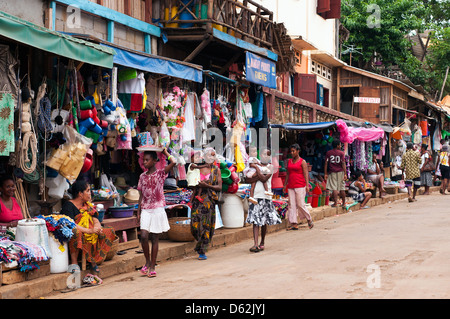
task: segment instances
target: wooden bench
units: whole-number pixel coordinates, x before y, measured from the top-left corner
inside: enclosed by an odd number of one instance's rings
[[[118,251],[139,247],[138,236],[138,229],[140,226],[136,215],[131,217],[119,218],[105,218],[102,222],[102,227],[109,227],[113,228],[116,234],[119,238],[119,244]]]

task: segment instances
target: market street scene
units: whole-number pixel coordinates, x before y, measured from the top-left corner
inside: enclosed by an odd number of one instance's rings
[[[275,314],[273,304],[253,300],[351,299],[446,299],[450,297],[449,224],[450,162],[450,2],[433,0],[0,0],[0,299],[157,299],[180,300],[166,314],[222,316]],[[205,299],[248,301],[224,307],[200,304]]]

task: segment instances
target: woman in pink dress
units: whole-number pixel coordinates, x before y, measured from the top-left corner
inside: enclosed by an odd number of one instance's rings
[[[16,188],[15,183],[12,177],[7,176],[3,176],[0,180],[0,190],[1,194],[0,199],[0,223],[9,223],[23,219],[22,211],[20,206],[14,197],[14,195]]]

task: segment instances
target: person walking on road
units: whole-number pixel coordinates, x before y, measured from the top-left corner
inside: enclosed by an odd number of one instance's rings
[[[159,235],[164,232],[168,231],[170,228],[165,210],[165,200],[163,188],[165,180],[169,171],[175,166],[176,162],[172,156],[164,148],[163,153],[171,163],[162,169],[157,169],[155,165],[158,161],[158,157],[155,151],[144,151],[143,163],[147,171],[141,174],[139,180],[137,189],[140,191],[140,196],[138,212],[138,219],[140,223],[140,230],[141,244],[146,262],[144,266],[140,269],[140,274],[150,277],[156,277],[155,269],[157,256],[159,248]],[[151,257],[149,250],[149,236],[152,242]]]
[[[402,158],[401,168],[405,174],[405,184],[408,190],[408,201],[412,202],[416,201],[415,197],[418,189],[420,188],[420,165],[422,161],[420,154],[416,151],[414,149],[413,143],[409,142],[407,144],[407,150]],[[412,194],[411,193],[411,187],[413,187]]]
[[[301,218],[306,218],[310,229],[314,226],[311,216],[306,206],[305,197],[310,188],[308,170],[306,161],[299,156],[300,148],[299,144],[294,144],[290,147],[290,151],[292,158],[288,160],[287,172],[283,190],[284,194],[288,190],[289,204],[289,210],[288,219],[291,225],[287,230],[298,230],[298,212]]]
[[[266,195],[265,183],[267,186],[269,191],[271,191],[271,184],[272,174],[274,169],[272,164],[270,164],[271,156],[270,150],[264,149],[261,153],[261,158],[260,162],[262,167],[267,167],[271,174],[256,173],[259,175],[254,188],[254,197],[257,202],[257,204],[250,203],[246,222],[252,224],[253,224],[253,232],[254,244],[250,249],[251,252],[258,252],[264,250],[265,246],[265,238],[267,231],[267,226],[270,225],[280,224],[281,220],[277,213],[270,195]],[[258,246],[259,229],[261,229],[261,241]],[[261,170],[256,171],[260,172]]]
[[[421,182],[421,186],[425,186],[425,191],[422,195],[430,195],[429,190],[432,185],[432,172],[434,169],[433,160],[430,152],[427,150],[428,146],[427,144],[422,144],[421,149],[421,163],[420,167],[421,177],[420,176]]]
[[[216,215],[215,207],[219,199],[218,194],[222,189],[222,183],[221,174],[219,168],[214,164],[216,160],[216,154],[214,149],[210,147],[204,151],[205,158],[204,156],[205,165],[200,170],[200,181],[196,187],[201,189],[199,196],[194,197],[192,202],[191,223],[191,232],[197,242],[194,249],[199,255],[198,260],[207,260],[206,252],[214,234],[215,229]]]
[[[445,143],[442,147],[440,154],[440,168],[442,180],[441,184],[440,193],[445,195],[445,192],[447,189],[450,176],[449,157],[448,148],[450,147],[446,144]]]
[[[328,151],[325,158],[324,176],[326,183],[326,188],[332,192],[331,197],[334,202],[331,206],[336,207],[338,203],[338,194],[341,198],[342,202],[341,206],[344,207],[346,194],[345,193],[345,181],[347,178],[345,156],[344,152],[341,149],[341,142],[335,139],[332,143],[333,149]]]

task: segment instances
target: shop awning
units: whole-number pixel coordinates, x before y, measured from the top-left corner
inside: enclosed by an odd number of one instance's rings
[[[182,79],[189,80],[201,83],[203,80],[203,71],[201,66],[189,63],[182,62],[167,58],[139,52],[135,51],[133,52],[113,46],[113,47],[102,43],[101,46],[112,48],[115,50],[116,54],[113,61],[116,64],[144,71],[166,75]]]
[[[109,68],[113,67],[113,57],[115,53],[113,49],[105,47],[66,35],[37,25],[0,11],[0,35],[5,37],[30,46],[68,58],[98,66]]]
[[[376,124],[369,122],[359,122],[347,120],[343,120],[349,127],[364,128],[369,128],[369,129],[373,127],[375,128],[379,128],[383,129],[386,133],[391,133],[393,132],[393,128],[392,125],[388,124]]]
[[[216,80],[224,82],[235,85],[235,84],[239,83],[238,82],[229,78],[214,72],[209,70],[205,70],[203,71],[204,75],[208,76]]]
[[[291,123],[281,124],[271,124],[272,129],[273,128],[283,128],[289,130],[310,131],[316,131],[326,129],[331,127],[335,125],[336,124],[333,120],[332,122],[323,122],[311,123],[295,124]]]

